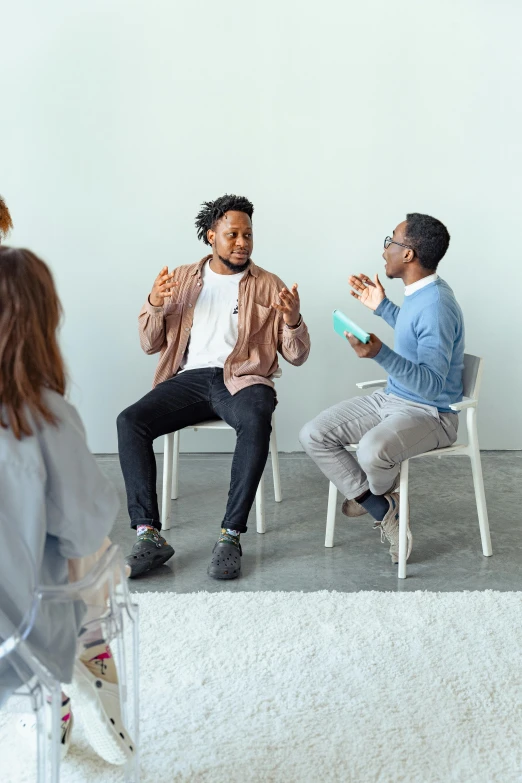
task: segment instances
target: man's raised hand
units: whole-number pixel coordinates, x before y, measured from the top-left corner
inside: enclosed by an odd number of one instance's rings
[[[360,275],[354,275],[350,276],[349,281],[350,286],[355,289],[350,292],[353,297],[357,298],[360,302],[371,310],[375,311],[379,305],[384,299],[386,295],[383,287],[379,279],[378,274],[376,274],[373,281],[366,275],[361,273]]]
[[[294,326],[298,323],[300,315],[300,301],[298,291],[298,285],[295,283],[290,290],[283,288],[279,295],[280,303],[272,303],[272,307],[282,313],[285,323],[290,326]]]
[[[174,281],[173,274],[168,272],[168,267],[164,265],[154,282],[153,287],[149,296],[150,305],[157,307],[162,306],[166,297],[171,297],[175,286],[179,285],[179,281]]]

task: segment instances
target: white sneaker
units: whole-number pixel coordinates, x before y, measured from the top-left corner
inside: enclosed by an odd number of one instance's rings
[[[390,543],[390,547],[389,551],[391,558],[393,564],[397,564],[399,557],[399,518],[400,504],[399,493],[393,492],[385,495],[389,505],[389,510],[382,521],[374,523],[374,529],[380,529],[382,543],[386,538]],[[407,533],[407,547],[406,560],[408,560],[412,550],[412,538],[408,514]]]
[[[95,752],[108,763],[115,765],[125,764],[135,753],[134,743],[122,721],[118,683],[110,681],[99,664],[103,662],[104,655],[112,659],[109,647],[105,647],[106,653],[89,660],[86,656],[76,660],[71,692],[74,696],[76,709],[81,715],[87,739]]]

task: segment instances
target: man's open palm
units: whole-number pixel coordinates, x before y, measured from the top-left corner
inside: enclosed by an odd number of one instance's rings
[[[293,327],[298,322],[300,313],[300,300],[298,292],[298,284],[296,282],[289,291],[285,286],[279,294],[280,303],[273,303],[272,307],[282,313],[285,323]]]
[[[149,298],[151,305],[156,306],[163,306],[164,300],[167,298],[172,296],[174,287],[179,285],[179,281],[174,281],[174,269],[172,273],[168,273],[168,267],[164,265],[154,282]]]
[[[361,273],[360,275],[354,275],[350,276],[349,281],[350,286],[354,289],[350,293],[364,305],[370,309],[375,311],[386,295],[382,285],[377,274],[375,276],[373,282],[368,276]]]

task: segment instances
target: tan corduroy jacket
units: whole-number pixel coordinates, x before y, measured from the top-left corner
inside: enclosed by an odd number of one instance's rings
[[[262,269],[252,262],[239,285],[238,310],[238,340],[224,367],[224,381],[231,395],[250,385],[259,384],[274,386],[270,378],[278,368],[277,351],[290,363],[297,366],[303,364],[308,357],[310,349],[310,338],[304,321],[294,330],[284,324],[282,314],[270,306],[274,302],[279,302],[278,294],[285,285],[277,276]],[[201,272],[204,265],[212,256],[208,255],[198,263],[179,267],[174,272],[174,277],[179,283],[172,298],[167,298],[162,306],[153,307],[147,299],[139,315],[139,332],[141,348],[148,354],[161,353],[154,377],[153,387],[177,374],[188,344],[193,320],[194,309],[203,284]]]

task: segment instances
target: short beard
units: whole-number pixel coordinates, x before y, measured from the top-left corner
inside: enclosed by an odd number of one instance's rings
[[[220,260],[227,268],[236,273],[240,273],[245,271],[251,263],[251,258],[248,258],[246,262],[242,264],[236,264],[232,263],[229,259],[226,259],[218,254],[218,257]]]

